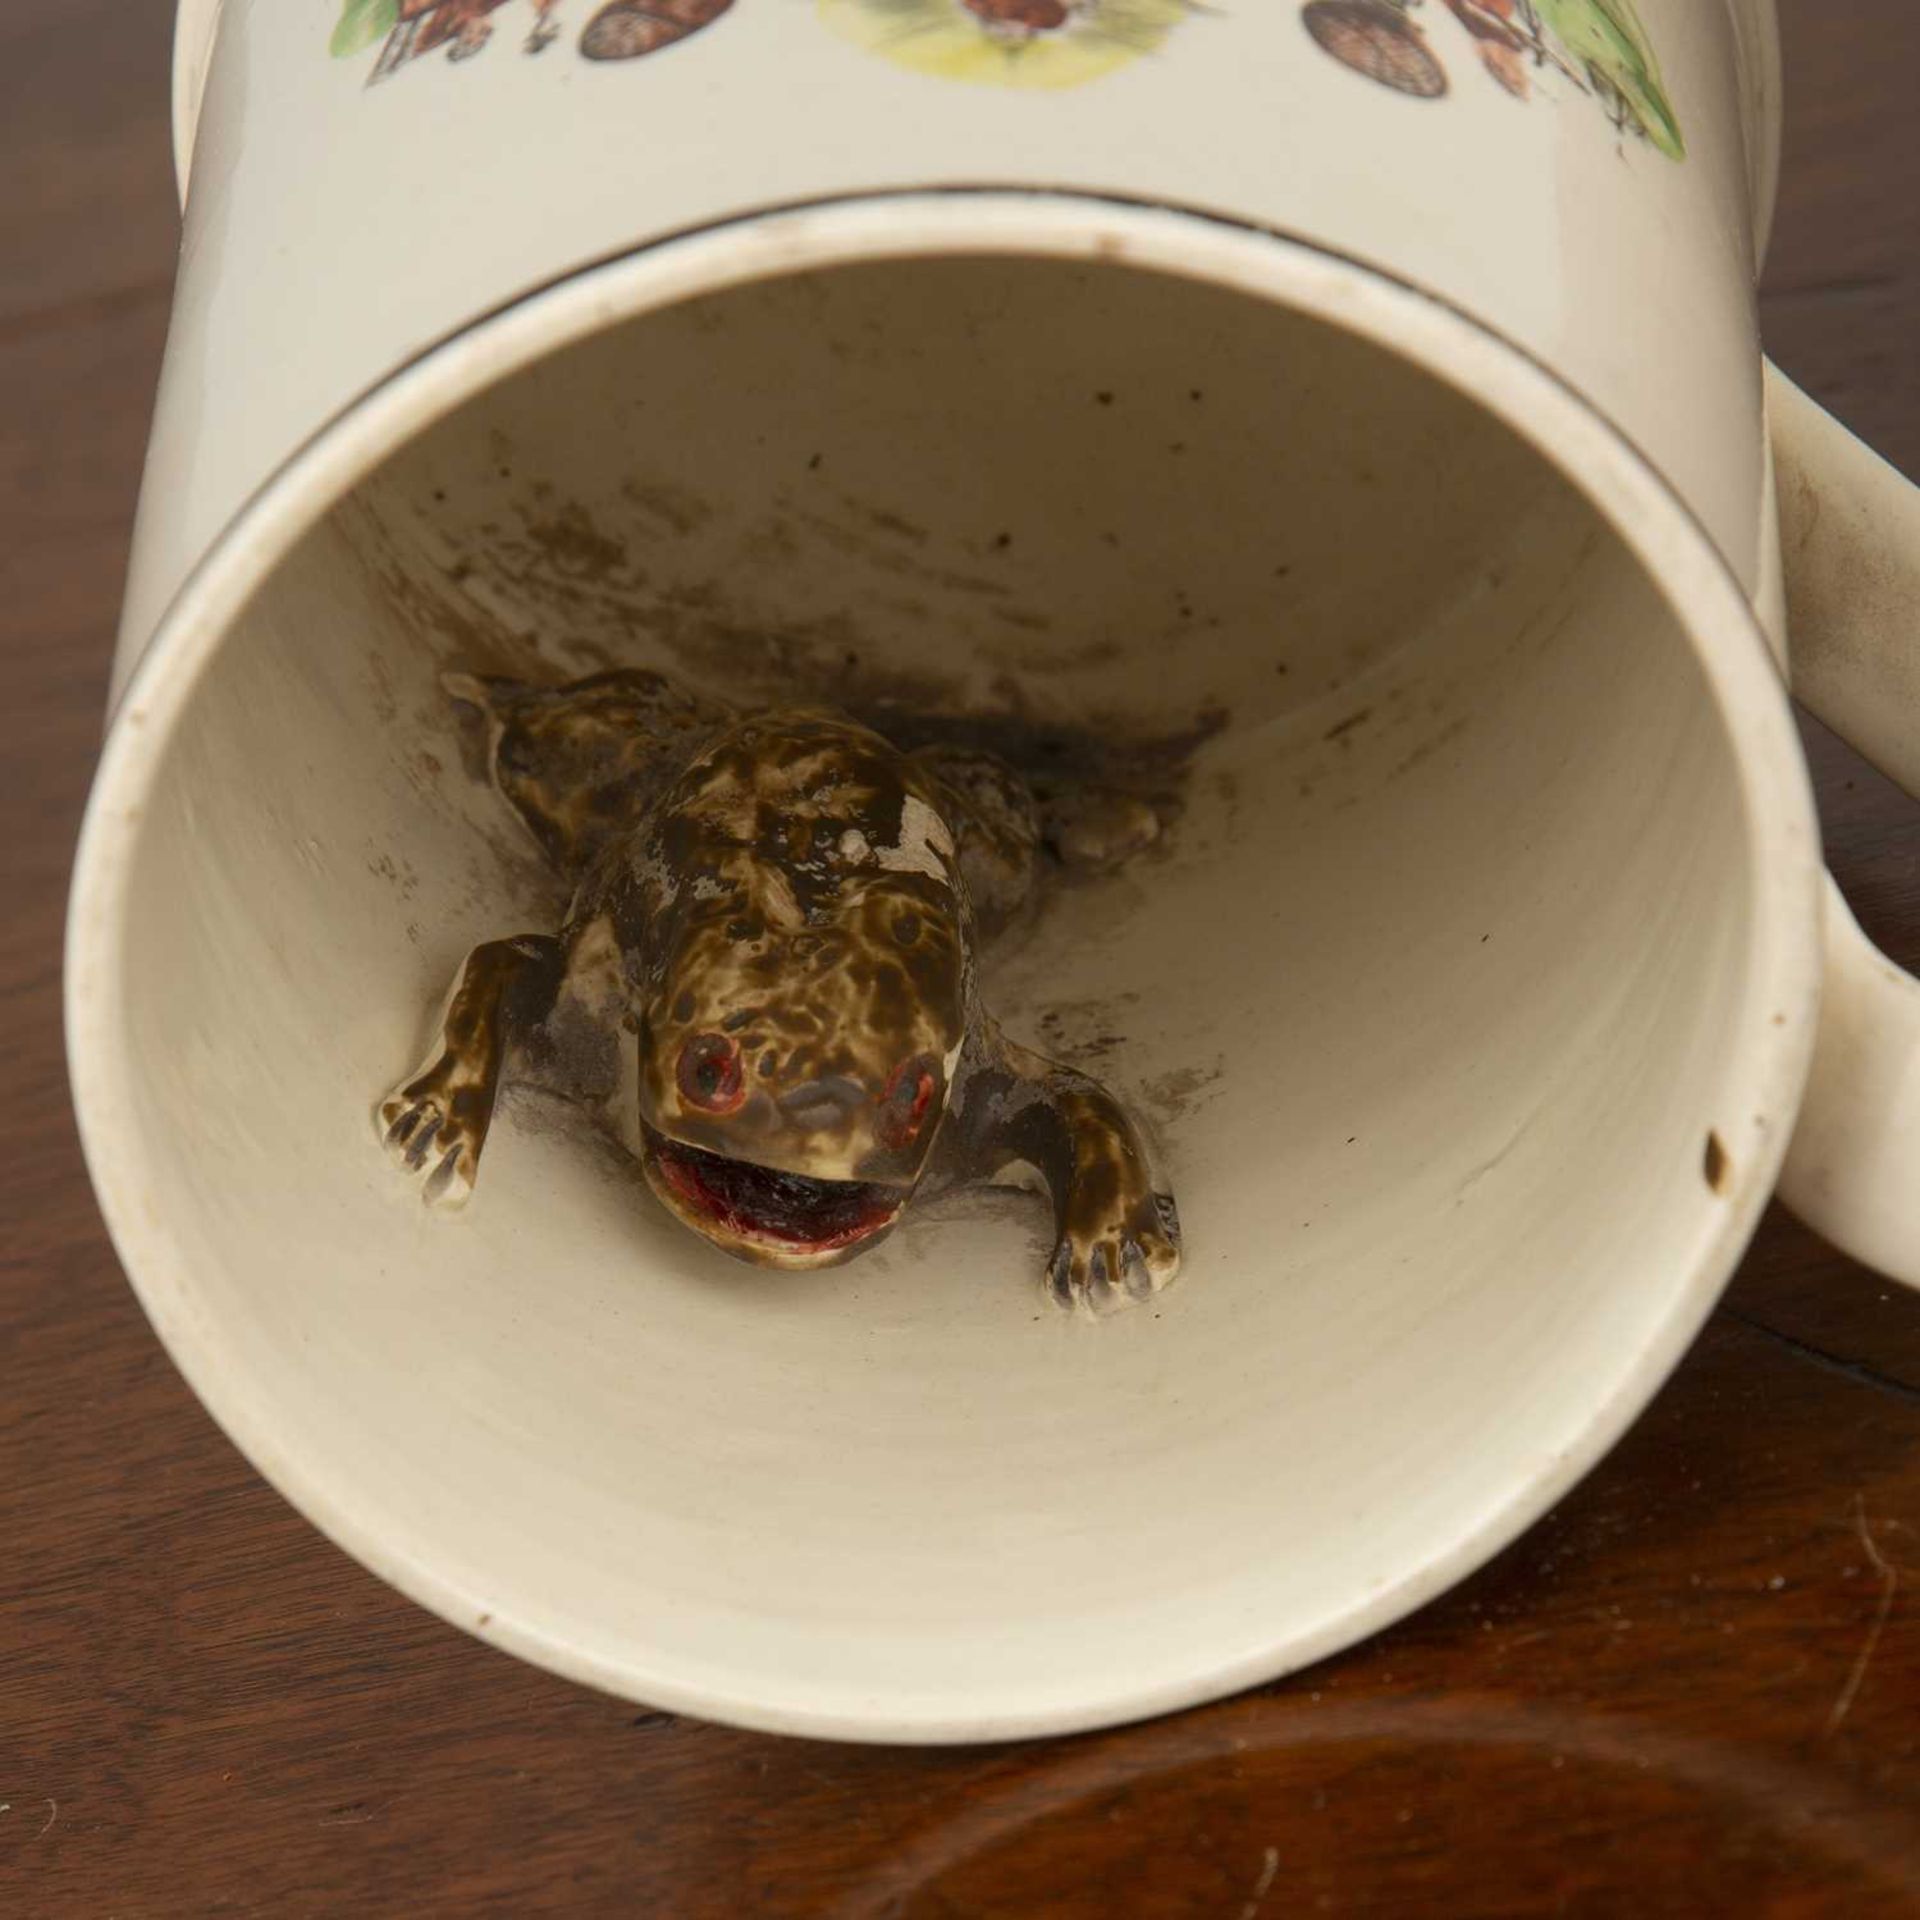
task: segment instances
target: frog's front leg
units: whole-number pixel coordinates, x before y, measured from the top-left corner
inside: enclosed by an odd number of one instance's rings
[[[552,1008],[566,973],[566,950],[559,938],[528,935],[483,944],[470,953],[450,995],[439,1041],[426,1066],[381,1100],[375,1121],[391,1154],[409,1173],[425,1175],[423,1196],[430,1204],[459,1205],[470,1195],[493,1112],[503,1063],[513,1039],[541,1022]]]
[[[1048,1191],[1055,1214],[1055,1240],[1046,1271],[1046,1287],[1058,1305],[1100,1308],[1151,1295],[1175,1278],[1181,1262],[1181,1232],[1172,1195],[1156,1184],[1145,1140],[1117,1098],[1098,1081],[1006,1040],[989,1022],[965,1047],[942,1147],[955,1178],[1018,1181],[1036,1173]]]

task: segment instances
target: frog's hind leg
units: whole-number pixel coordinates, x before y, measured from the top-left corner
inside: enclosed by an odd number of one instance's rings
[[[989,935],[1011,922],[1031,896],[1043,849],[1063,866],[1093,875],[1113,871],[1161,838],[1164,822],[1150,802],[1119,789],[1053,775],[1030,782],[992,751],[954,743],[918,748],[910,758],[936,782],[948,823],[955,833],[961,870],[982,932]]]
[[[954,835],[959,865],[979,931],[988,937],[1013,921],[1032,892],[1040,841],[1040,818],[1027,783],[1009,764],[988,750],[945,744],[919,748],[909,758],[935,783],[943,815]]]
[[[622,668],[551,687],[453,671],[442,676],[442,687],[456,702],[477,710],[487,723],[489,765],[495,784],[539,844],[553,868],[577,880],[612,840],[623,834],[698,743],[731,718],[725,706],[655,671]]]
[[[387,1150],[408,1174],[424,1177],[423,1197],[429,1204],[460,1205],[470,1195],[493,1114],[503,1063],[514,1040],[548,1018],[566,974],[566,950],[559,938],[528,935],[481,944],[468,956],[449,996],[439,1039],[423,1068],[384,1097],[375,1111],[376,1124]]]
[[[950,1179],[1026,1183],[1036,1174],[1053,1204],[1056,1233],[1044,1276],[1048,1294],[1063,1307],[1082,1305],[1098,1310],[1148,1297],[1175,1279],[1181,1264],[1181,1230],[1172,1195],[1157,1183],[1142,1132],[1112,1092],[1090,1077],[1006,1040],[989,1021],[969,1040],[942,1144]]]

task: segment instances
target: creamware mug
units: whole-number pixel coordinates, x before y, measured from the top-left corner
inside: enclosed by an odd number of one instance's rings
[[[74,1087],[91,1170],[125,1266],[172,1357],[259,1470],[348,1551],[468,1632],[628,1698],[787,1732],[899,1741],[981,1740],[1082,1728],[1188,1704],[1299,1667],[1407,1613],[1514,1538],[1603,1454],[1686,1350],[1776,1189],[1844,1248],[1920,1284],[1920,990],[1869,949],[1828,881],[1784,677],[1896,777],[1920,785],[1920,508],[1911,489],[1761,363],[1753,298],[1780,141],[1778,42],[1766,0],[746,0],[343,0],[333,9],[187,0],[180,15],[176,115],[187,234],[101,765],[73,887],[68,1004]],[[1153,1120],[1183,1205],[1188,1268],[1153,1304],[1093,1324],[1056,1313],[1034,1287],[1040,1222],[1012,1201],[940,1202],[846,1269],[777,1278],[728,1267],[530,1094],[508,1108],[472,1207],[448,1222],[401,1191],[366,1124],[462,950],[558,908],[463,754],[439,675],[476,666],[554,677],[645,663],[738,698],[927,700],[1111,738],[1184,740],[1179,818],[1150,859],[1061,894],[1024,940],[982,958],[1002,1018],[1099,1067]]]

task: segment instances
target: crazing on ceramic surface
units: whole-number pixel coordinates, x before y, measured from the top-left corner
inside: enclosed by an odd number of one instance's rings
[[[461,1202],[471,1190],[507,1059],[517,1053],[602,1107],[620,1097],[622,1033],[636,1046],[640,1158],[653,1192],[677,1219],[735,1258],[786,1269],[838,1264],[883,1239],[915,1195],[979,1182],[1045,1187],[1056,1216],[1046,1287],[1057,1303],[1101,1308],[1149,1296],[1179,1270],[1179,1223],[1137,1125],[1103,1085],[1007,1040],[979,1000],[975,944],[1029,906],[1044,855],[1108,867],[1156,836],[1157,821],[1119,800],[1106,810],[1121,826],[1089,846],[1098,797],[1050,811],[997,755],[951,744],[903,752],[860,723],[820,708],[739,714],[656,673],[617,669],[557,689],[453,674],[447,691],[487,717],[494,782],[575,893],[563,930],[486,942],[465,961],[429,1063],[380,1102],[376,1120],[385,1144],[434,1202]]]
[[[1645,139],[1676,160],[1685,157],[1685,139],[1667,92],[1654,44],[1630,0],[1440,0],[1469,35],[1485,72],[1506,92],[1521,100],[1531,99],[1537,86],[1569,86],[1598,99],[1618,129]],[[1357,74],[1417,99],[1438,99],[1450,92],[1450,74],[1417,18],[1426,0],[1306,0],[1301,18],[1314,42]]]

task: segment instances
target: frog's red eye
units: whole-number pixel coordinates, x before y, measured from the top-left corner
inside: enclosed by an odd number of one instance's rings
[[[891,1075],[879,1106],[875,1131],[883,1145],[896,1149],[908,1147],[917,1139],[937,1106],[943,1078],[940,1060],[928,1053],[901,1063]]]
[[[709,1032],[690,1038],[680,1050],[676,1071],[677,1084],[682,1097],[693,1106],[709,1112],[728,1113],[741,1106],[746,1091],[740,1052],[735,1042],[724,1034]]]

